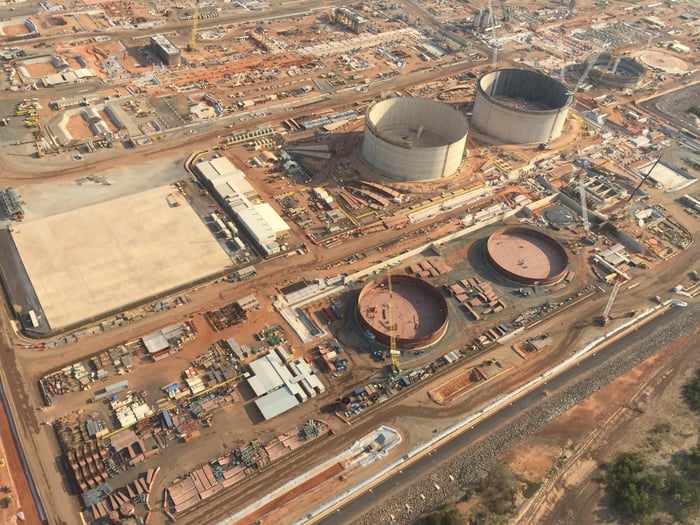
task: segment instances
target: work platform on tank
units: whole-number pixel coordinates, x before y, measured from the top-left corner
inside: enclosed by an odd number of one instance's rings
[[[13,227],[12,237],[50,327],[54,331],[73,326],[132,304],[141,302],[223,271],[231,265],[231,261],[202,220],[180,195],[180,206],[172,206],[168,198],[175,190],[170,187],[160,187],[137,194],[25,223]]]

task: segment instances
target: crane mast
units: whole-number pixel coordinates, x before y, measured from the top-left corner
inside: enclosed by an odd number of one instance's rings
[[[613,305],[622,283],[622,278],[618,277],[616,281],[607,303],[602,315],[600,319],[602,325],[606,325],[610,318],[609,315]]]
[[[387,271],[387,277],[389,293],[388,307],[389,317],[390,353],[392,365],[392,375],[397,376],[401,374],[401,370],[399,360],[400,352],[397,348],[396,339],[396,327],[394,315],[393,300],[393,290],[391,276],[391,271],[390,267]]]
[[[489,0],[488,5],[488,13],[491,19],[490,21],[491,25],[491,36],[492,38],[491,43],[493,52],[492,55],[492,62],[491,66],[492,70],[495,70],[497,65],[498,53],[497,47],[496,32],[495,16],[493,14],[493,10],[491,0]]]
[[[576,94],[580,88],[588,77],[592,69],[595,65],[603,51],[609,47],[609,43],[603,44],[603,46],[589,61],[583,73],[576,84],[571,93]]]
[[[581,170],[579,174],[578,188],[579,192],[581,207],[581,215],[586,237],[588,238],[590,234],[590,228],[586,198],[586,190],[584,184],[583,185],[584,180],[583,171]]]
[[[193,15],[193,22],[192,26],[190,39],[188,45],[189,51],[194,51],[196,48],[196,41],[197,31],[199,16],[199,0],[195,0],[195,7]]]

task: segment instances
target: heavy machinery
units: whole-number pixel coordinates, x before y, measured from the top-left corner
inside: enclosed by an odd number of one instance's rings
[[[598,319],[598,324],[602,326],[606,325],[610,318],[610,312],[620,288],[622,283],[622,277],[618,276],[607,303],[602,315]]]
[[[397,377],[402,373],[400,366],[399,357],[401,354],[396,345],[396,325],[394,317],[393,300],[393,291],[391,275],[391,268],[388,268],[387,273],[387,279],[389,292],[388,307],[389,314],[390,354],[392,365],[392,376]]]
[[[193,16],[193,20],[190,39],[188,45],[188,51],[195,51],[196,47],[196,41],[197,31],[199,16],[199,0],[195,0],[195,6]]]

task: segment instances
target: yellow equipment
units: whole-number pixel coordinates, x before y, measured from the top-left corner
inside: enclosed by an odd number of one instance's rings
[[[193,52],[196,48],[196,40],[197,30],[199,15],[199,0],[195,0],[195,7],[193,17],[193,21],[191,35],[188,45],[188,50]]]
[[[391,270],[390,267],[387,271],[387,277],[389,293],[388,307],[389,313],[389,319],[390,327],[389,325],[390,341],[390,353],[392,364],[392,375],[396,377],[400,375],[402,371],[401,370],[399,360],[400,352],[397,348],[396,341],[396,326],[394,318],[393,303],[393,292],[391,276]]]

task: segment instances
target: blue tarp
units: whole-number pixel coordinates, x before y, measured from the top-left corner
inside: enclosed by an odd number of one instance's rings
[[[162,416],[165,424],[168,429],[173,429],[174,425],[171,417],[168,410],[163,408],[162,412]]]

